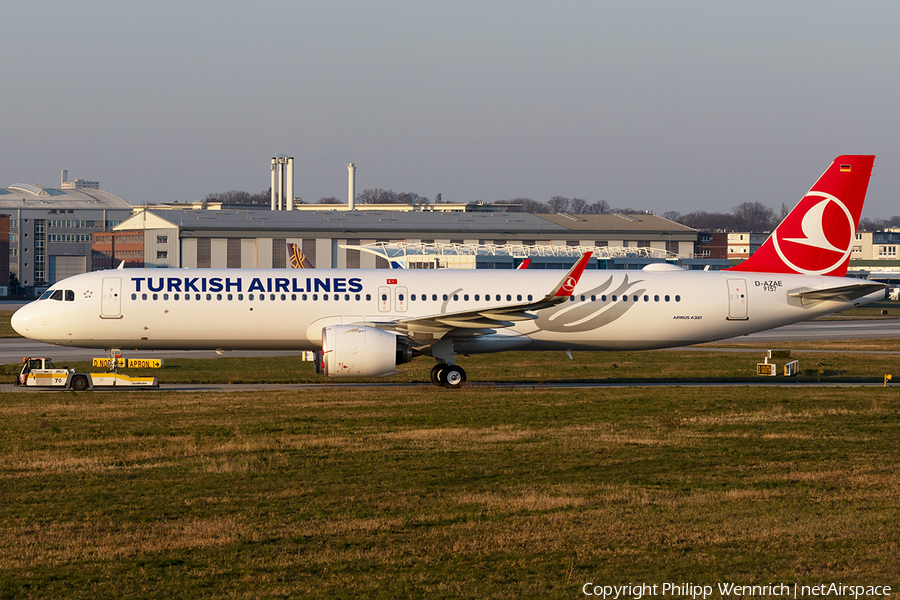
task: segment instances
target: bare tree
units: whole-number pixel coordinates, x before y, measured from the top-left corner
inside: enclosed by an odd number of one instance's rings
[[[514,198],[516,199],[498,200],[494,201],[493,204],[500,205],[511,205],[506,211],[514,213],[524,213],[541,214],[551,212],[547,204],[536,201],[530,198]]]
[[[356,204],[395,204],[399,203],[398,196],[393,190],[386,190],[378,188],[370,188],[361,191],[356,195]]]
[[[399,203],[411,205],[426,205],[430,203],[430,201],[427,197],[421,196],[415,193],[407,192],[402,192],[397,194],[397,196]]]
[[[611,213],[611,209],[609,203],[605,200],[598,200],[590,205],[589,209],[588,214],[607,214]]]
[[[645,214],[646,211],[629,207],[624,207],[622,208],[613,208],[610,212],[621,214]]]
[[[733,229],[733,224],[735,220],[734,215],[726,213],[712,213],[705,211],[695,211],[690,213],[679,216],[675,221],[682,224],[695,229],[711,231],[723,230],[725,231]]]
[[[318,200],[317,204],[327,205],[344,204],[337,198],[332,196],[330,197],[323,197]]]
[[[755,232],[770,231],[775,217],[773,210],[759,202],[743,202],[732,209],[735,219],[734,227],[738,230]]]
[[[525,199],[522,205],[522,212],[537,214],[546,214],[552,212],[548,205],[548,204],[530,199]]]
[[[779,218],[779,223],[785,219],[789,213],[790,212],[790,208],[784,203],[782,203],[782,205]]]
[[[564,213],[569,212],[570,199],[562,196],[554,196],[547,202],[550,212],[557,213]]]
[[[235,190],[219,193],[210,193],[204,199],[205,202],[220,202],[228,204],[262,204],[266,205],[270,204],[271,192],[271,188],[262,192],[250,195],[248,192]]]
[[[589,205],[585,199],[577,198],[572,198],[570,202],[570,211],[574,214],[587,214],[589,210]]]
[[[221,193],[212,193],[207,195],[204,201],[209,202],[238,203],[242,204],[247,203],[250,197],[250,194],[244,191],[233,190]]]
[[[885,219],[875,219],[865,218],[861,219],[858,230],[862,231],[875,231],[884,229],[900,227],[900,216],[895,216]]]

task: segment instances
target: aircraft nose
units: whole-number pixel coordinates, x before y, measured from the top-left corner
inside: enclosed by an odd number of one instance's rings
[[[24,337],[29,337],[29,332],[34,323],[33,309],[32,311],[29,304],[17,310],[11,317],[11,326],[18,334]]]

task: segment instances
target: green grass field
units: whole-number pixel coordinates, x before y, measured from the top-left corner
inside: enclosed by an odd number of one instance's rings
[[[900,457],[897,453],[900,401],[897,388],[725,389],[509,390],[501,389],[449,391],[426,386],[392,391],[366,389],[242,394],[152,393],[48,393],[3,395],[0,408],[0,598],[130,597],[575,598],[585,583],[606,584],[685,582],[899,584],[896,560],[900,514]]]

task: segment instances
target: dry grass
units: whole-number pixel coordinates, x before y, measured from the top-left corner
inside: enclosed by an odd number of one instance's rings
[[[574,597],[585,582],[733,581],[747,583],[779,580],[895,584],[896,531],[900,530],[900,480],[895,440],[900,423],[900,395],[896,389],[779,389],[463,390],[422,389],[236,394],[25,394],[0,397],[0,597],[348,597]]]

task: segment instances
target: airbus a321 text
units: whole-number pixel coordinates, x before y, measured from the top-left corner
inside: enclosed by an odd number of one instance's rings
[[[838,157],[756,253],[739,266],[723,271],[688,271],[671,264],[652,264],[640,270],[585,270],[591,257],[586,253],[566,274],[545,270],[494,271],[408,270],[118,269],[77,275],[54,284],[39,299],[17,310],[11,325],[23,336],[46,343],[89,348],[315,350],[317,372],[336,377],[386,376],[396,372],[396,366],[423,354],[436,359],[431,382],[455,389],[466,383],[466,372],[455,362],[456,355],[521,350],[638,350],[681,346],[737,336],[802,321],[884,298],[885,285],[845,277],[875,156],[850,155]]]

